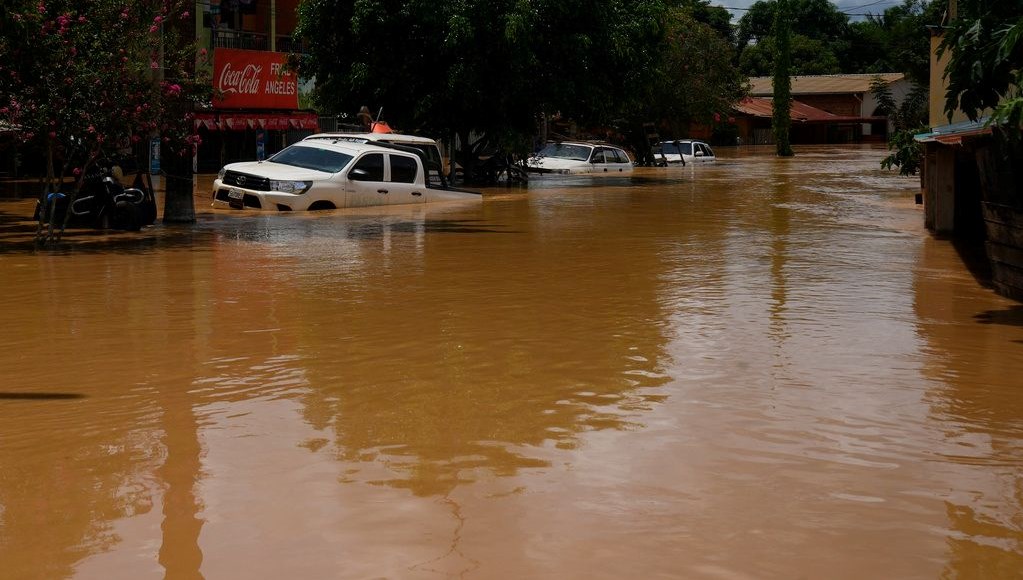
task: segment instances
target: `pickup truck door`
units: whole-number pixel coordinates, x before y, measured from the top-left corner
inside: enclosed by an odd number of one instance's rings
[[[388,204],[389,189],[385,177],[385,157],[383,153],[366,153],[359,158],[347,174],[345,207],[362,207]]]
[[[386,195],[388,205],[411,204],[417,204],[426,202],[427,193],[424,183],[424,172],[419,160],[415,155],[400,153],[390,153],[387,155],[389,160],[386,187],[388,191]]]

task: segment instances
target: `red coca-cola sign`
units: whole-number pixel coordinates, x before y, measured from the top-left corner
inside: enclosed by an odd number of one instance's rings
[[[298,85],[296,75],[292,72],[284,72],[285,54],[273,52],[217,48],[214,52],[214,73],[212,78],[214,91],[213,104],[215,108],[243,109],[247,108],[270,109],[298,109]]]

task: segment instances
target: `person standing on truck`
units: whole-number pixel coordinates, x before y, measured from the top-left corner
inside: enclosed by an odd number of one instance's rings
[[[357,118],[362,126],[363,130],[368,132],[371,131],[374,120],[367,106],[363,105],[360,109],[357,115]]]

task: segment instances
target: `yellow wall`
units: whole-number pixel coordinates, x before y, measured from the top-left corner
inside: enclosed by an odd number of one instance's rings
[[[945,94],[947,87],[947,81],[944,77],[945,67],[950,55],[946,52],[940,60],[937,55],[937,50],[942,40],[941,33],[931,35],[931,49],[929,95],[929,121],[931,128],[968,120],[965,114],[959,110],[955,111],[950,122],[945,112]],[[956,0],[949,0],[946,19],[950,20],[955,17],[957,11]]]

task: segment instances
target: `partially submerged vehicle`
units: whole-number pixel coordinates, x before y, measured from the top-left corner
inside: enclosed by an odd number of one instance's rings
[[[389,126],[386,131],[382,130],[376,130],[369,132],[336,132],[320,133],[305,137],[305,141],[332,141],[336,142],[345,141],[360,143],[384,143],[395,144],[413,148],[421,151],[425,156],[428,182],[446,187],[447,181],[443,166],[443,159],[438,143],[433,139],[425,137],[390,132]],[[381,125],[386,126],[382,123],[375,123],[374,127]]]
[[[597,174],[612,173],[616,174],[631,173],[633,169],[633,161],[625,151],[619,147],[609,144],[580,141],[576,142],[562,141],[548,143],[545,147],[527,160],[526,168],[530,173],[551,174]]]
[[[224,205],[238,209],[246,208],[283,211],[318,210],[385,205],[416,204],[454,200],[482,200],[481,193],[454,188],[430,178],[432,167],[439,171],[439,167],[424,150],[428,143],[422,142],[423,148],[377,140],[355,137],[351,133],[327,136],[315,135],[287,147],[264,161],[234,163],[223,167],[213,185],[213,206]]]
[[[716,158],[714,152],[708,144],[702,141],[687,139],[662,141],[654,147],[653,155],[656,162],[663,166],[677,164],[685,165],[691,163],[701,164],[714,162]]]

